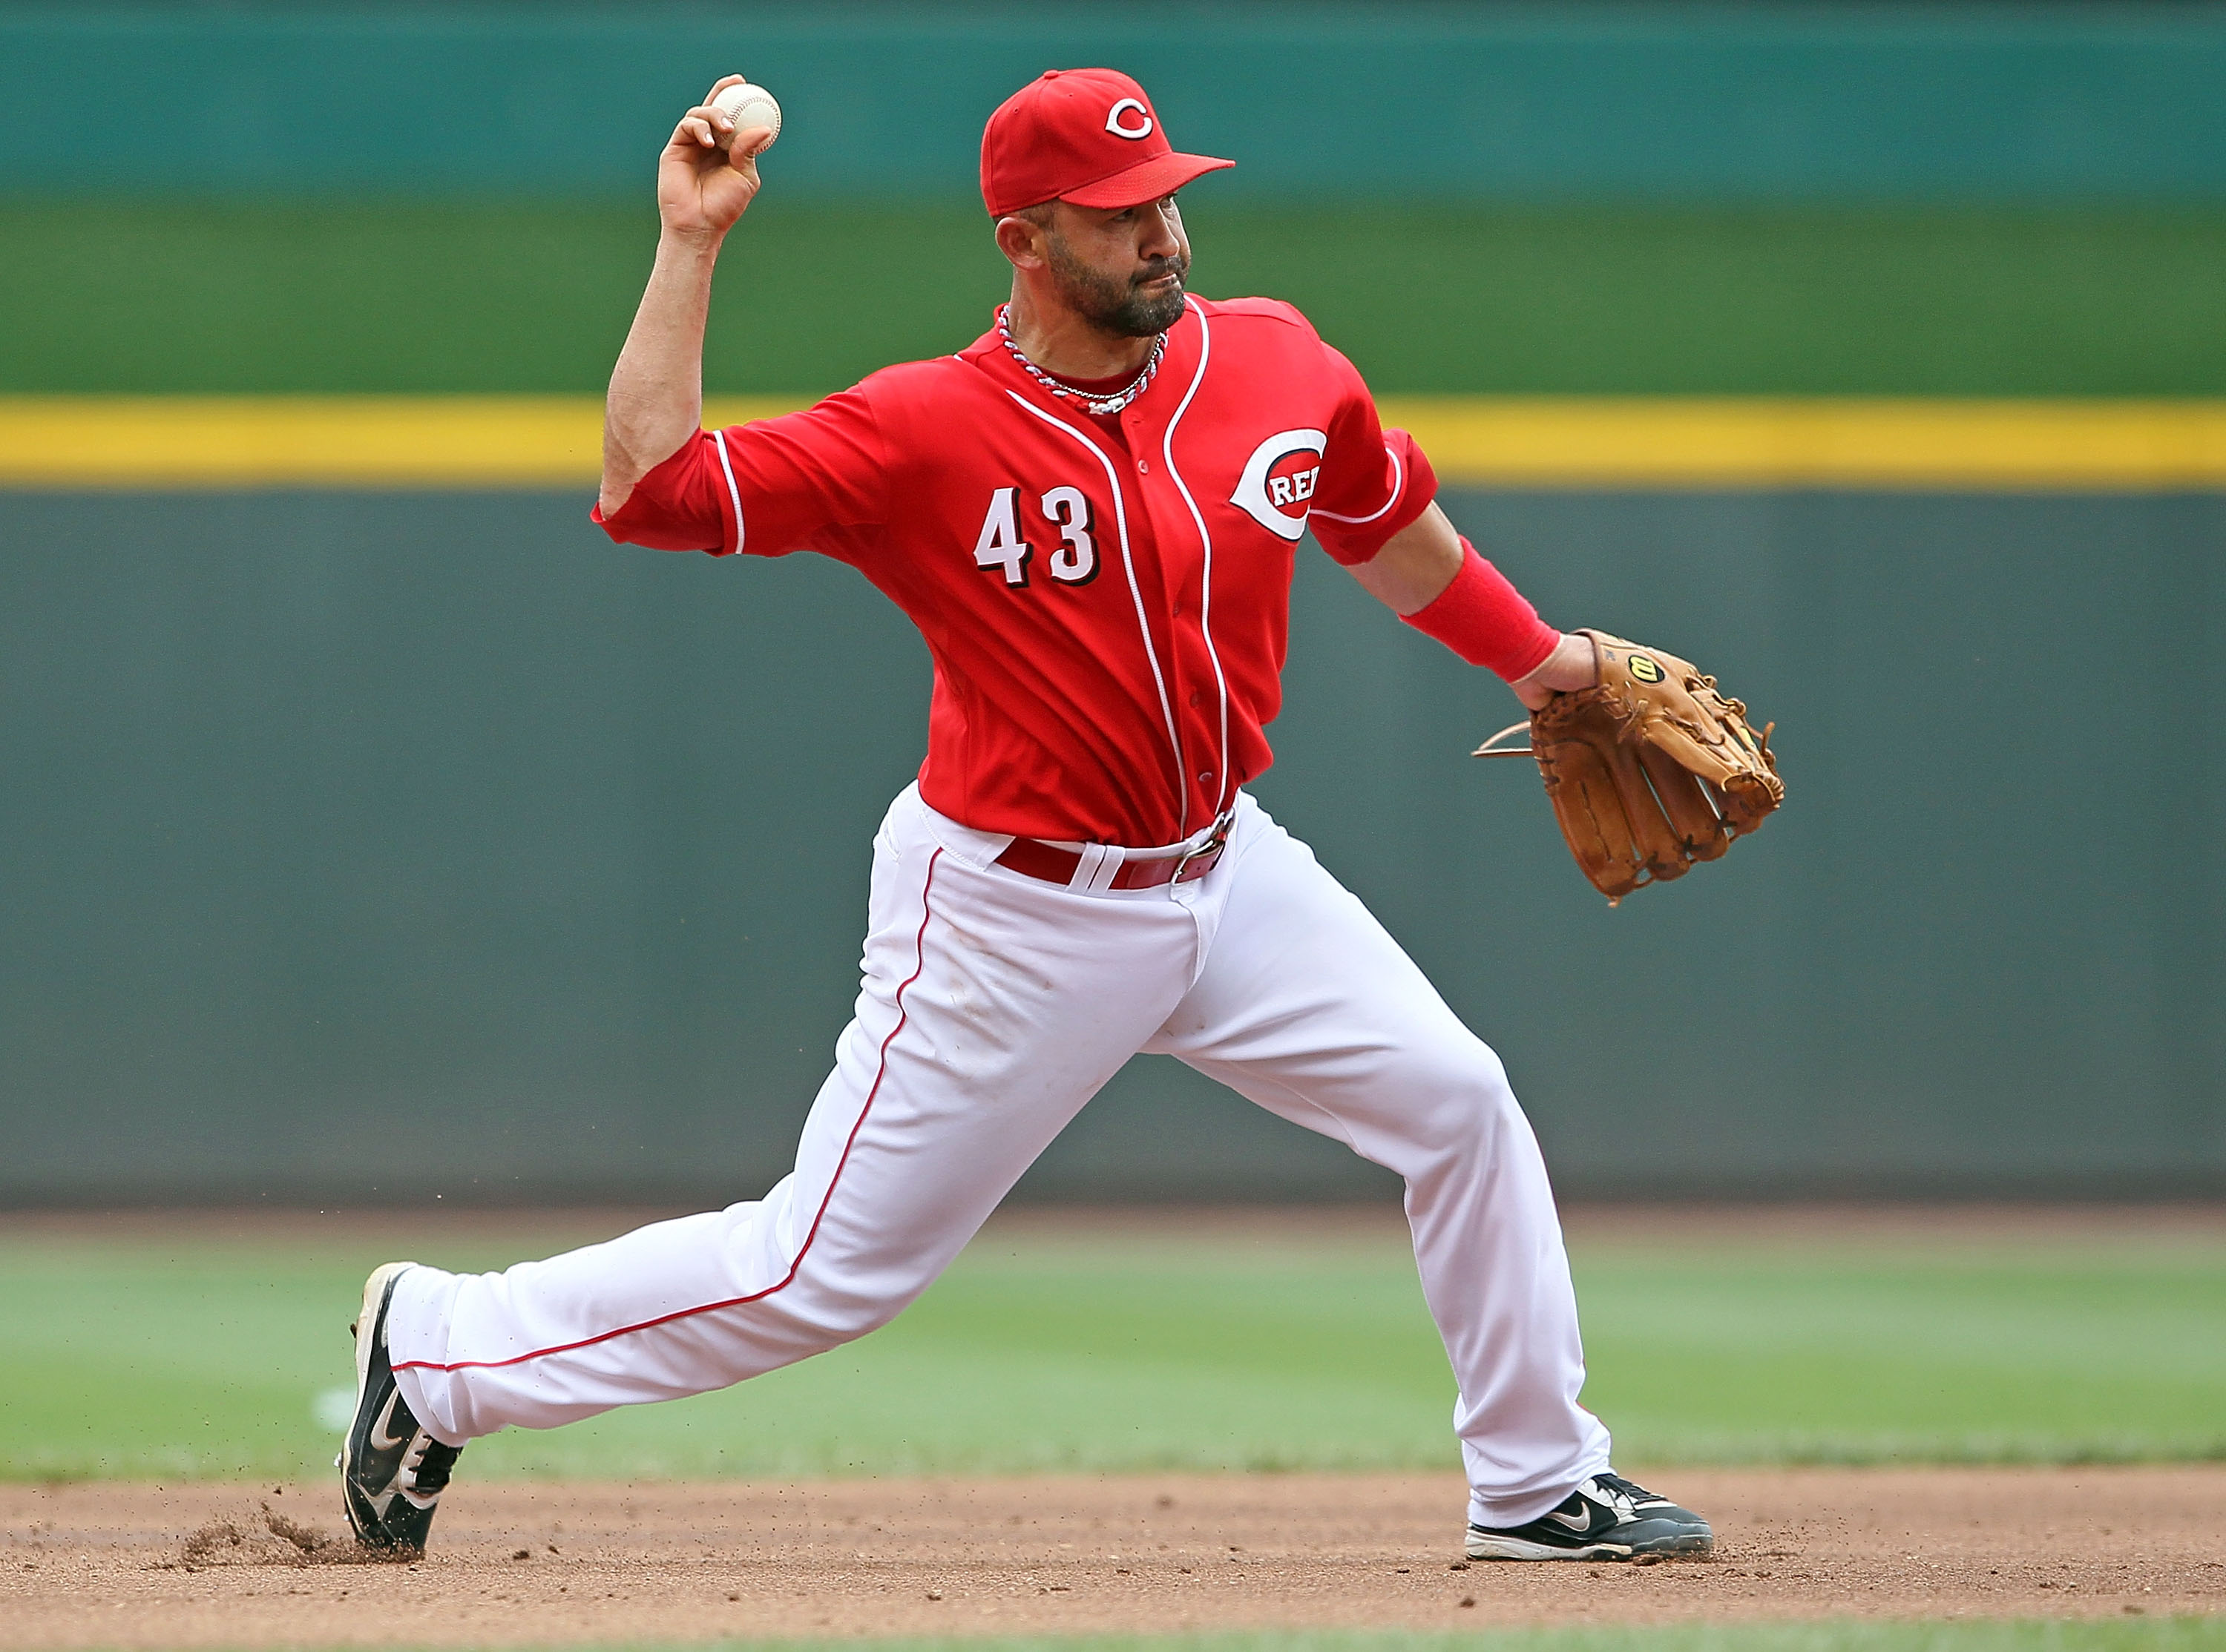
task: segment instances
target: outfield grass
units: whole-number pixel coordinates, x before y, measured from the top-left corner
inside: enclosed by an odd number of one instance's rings
[[[2226,389],[2226,213],[2215,207],[1669,206],[1224,206],[1203,185],[1189,206],[1199,292],[1270,294],[1298,302],[1385,393],[1881,394],[1991,396],[2218,396]],[[595,392],[602,387],[646,275],[655,226],[649,203],[467,206],[393,202],[200,203],[0,204],[0,392]],[[955,348],[980,333],[1007,280],[979,211],[966,202],[836,207],[783,196],[775,187],[729,245],[705,357],[714,392],[824,393],[887,363]]]
[[[1068,1470],[1449,1468],[1452,1385],[1404,1253],[1393,1240],[1306,1242],[1015,1236],[993,1229],[910,1313],[866,1341],[722,1394],[474,1444],[475,1473],[635,1476],[996,1473]],[[1613,1426],[1625,1463],[2139,1460],[2226,1458],[2226,1245],[2193,1239],[2116,1244],[1744,1244],[1726,1241],[1580,1245],[1576,1256],[1593,1372],[1586,1399]],[[371,1252],[363,1247],[41,1238],[16,1234],[0,1241],[0,1476],[293,1476],[324,1471],[348,1396],[347,1318]],[[530,1237],[442,1248],[422,1259],[478,1268],[548,1246]]]

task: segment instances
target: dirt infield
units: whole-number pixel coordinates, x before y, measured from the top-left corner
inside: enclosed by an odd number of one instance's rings
[[[782,1484],[460,1484],[444,1507],[431,1554],[417,1565],[364,1565],[342,1544],[330,1486],[0,1486],[0,1647],[257,1647],[354,1643],[477,1645],[784,1635],[1572,1623],[1736,1617],[2085,1616],[2226,1611],[2226,1467],[2079,1470],[1676,1471],[1650,1477],[1717,1522],[1717,1559],[1645,1566],[1466,1565],[1459,1557],[1460,1483],[1442,1476],[1252,1476]]]

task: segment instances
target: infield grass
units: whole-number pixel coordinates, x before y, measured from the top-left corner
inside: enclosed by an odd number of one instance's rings
[[[618,1413],[552,1433],[512,1432],[474,1444],[474,1473],[598,1477],[1452,1467],[1452,1383],[1398,1235],[1377,1228],[1308,1239],[1296,1224],[1239,1241],[1144,1217],[1090,1234],[993,1226],[911,1312],[867,1340],[721,1394]],[[2226,1241],[2197,1236],[2127,1240],[1746,1242],[1722,1236],[1663,1243],[1618,1237],[1574,1245],[1593,1375],[1585,1398],[1614,1428],[1621,1462],[2057,1462],[2226,1458]],[[365,1270],[394,1249],[382,1241],[60,1236],[0,1229],[0,1473],[10,1477],[290,1477],[326,1469],[350,1397],[348,1322]],[[486,1268],[598,1236],[541,1225],[413,1250],[429,1263]]]

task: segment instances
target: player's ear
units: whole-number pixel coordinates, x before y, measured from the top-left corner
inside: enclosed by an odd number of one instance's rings
[[[1040,269],[1048,264],[1046,247],[1047,231],[1027,217],[1011,213],[996,220],[994,232],[997,246],[1011,264],[1021,269]]]

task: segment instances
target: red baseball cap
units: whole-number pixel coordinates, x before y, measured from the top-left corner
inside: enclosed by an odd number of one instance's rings
[[[994,218],[1059,199],[1087,207],[1112,208],[1137,205],[1171,194],[1206,172],[1234,166],[1233,161],[1173,151],[1143,89],[1134,79],[1108,68],[1051,70],[1012,95],[990,116],[983,135],[981,177],[984,203]]]

